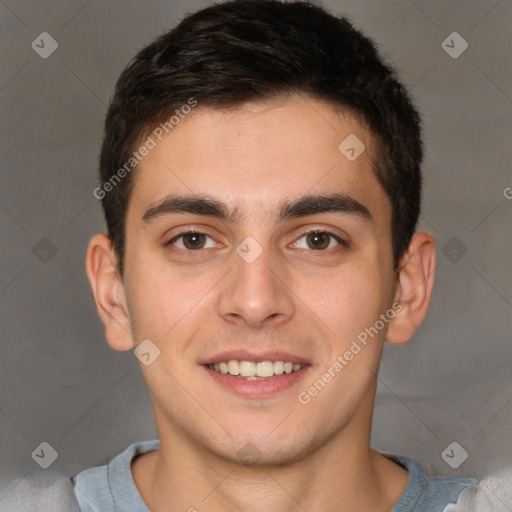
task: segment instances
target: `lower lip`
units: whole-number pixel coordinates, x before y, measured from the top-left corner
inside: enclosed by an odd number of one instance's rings
[[[270,378],[259,380],[248,380],[232,376],[228,373],[224,374],[211,369],[206,366],[203,367],[213,380],[218,383],[230,392],[243,396],[256,398],[269,397],[281,393],[290,388],[307,374],[310,366],[305,364],[301,370],[288,374],[284,374]]]

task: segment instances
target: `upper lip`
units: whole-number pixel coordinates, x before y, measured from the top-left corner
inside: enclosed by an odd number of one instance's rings
[[[254,362],[267,361],[277,361],[290,362],[294,364],[310,364],[306,358],[281,351],[269,351],[257,353],[253,351],[241,350],[230,350],[221,352],[212,356],[210,356],[199,361],[199,364],[205,365],[233,360]]]

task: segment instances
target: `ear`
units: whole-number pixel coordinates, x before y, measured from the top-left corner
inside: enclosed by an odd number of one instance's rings
[[[399,344],[407,342],[413,335],[425,318],[430,300],[435,277],[435,240],[429,233],[416,233],[412,238],[407,251],[401,260],[399,269],[397,287],[395,295],[395,303],[400,303],[401,309],[397,310],[395,317],[390,322],[386,338],[390,343]]]
[[[124,286],[121,278],[117,269],[117,258],[110,239],[106,234],[100,233],[93,236],[89,243],[86,258],[86,270],[93,293],[99,315],[105,328],[106,339],[110,346],[116,350],[125,351],[133,347],[132,333]]]

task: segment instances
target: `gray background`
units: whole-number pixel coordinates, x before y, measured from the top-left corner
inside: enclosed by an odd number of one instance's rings
[[[117,76],[135,52],[190,11],[208,4],[204,1],[128,1],[70,0],[66,1],[2,0],[0,4],[0,117],[1,121],[0,256],[0,314],[1,336],[0,379],[0,509],[31,481],[44,485],[92,466],[104,464],[131,443],[156,437],[150,398],[132,352],[115,352],[106,344],[83,265],[89,237],[104,229],[99,202],[92,196],[104,113]],[[424,119],[426,143],[424,210],[419,228],[433,233],[438,243],[437,277],[429,315],[413,340],[404,346],[386,346],[379,378],[372,445],[380,450],[414,457],[432,475],[472,476],[482,480],[482,490],[493,511],[512,511],[512,283],[510,267],[512,251],[512,190],[511,160],[512,78],[512,4],[511,0],[467,1],[390,1],[330,0],[321,3],[335,12],[346,14],[359,28],[377,41],[412,93]],[[58,452],[58,459],[45,471],[30,456],[44,440]],[[30,45],[46,30],[60,45],[48,59],[42,59]],[[442,42],[455,30],[469,43],[468,49],[455,60],[443,49]],[[456,440],[469,456],[456,470],[443,461],[443,450]],[[459,50],[459,42],[447,42]]]

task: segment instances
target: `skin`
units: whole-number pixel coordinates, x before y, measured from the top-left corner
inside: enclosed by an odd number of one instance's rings
[[[123,280],[117,271],[117,258],[107,235],[100,233],[91,238],[86,259],[86,268],[109,345],[117,350],[130,350],[149,337],[162,353],[150,366],[140,365],[152,397],[161,450],[140,456],[132,462],[132,475],[143,498],[152,511],[219,511],[364,511],[389,512],[407,485],[408,471],[369,447],[378,366],[384,341],[400,344],[409,340],[426,315],[434,278],[435,242],[429,233],[415,233],[396,273],[392,269],[391,204],[372,171],[372,139],[356,120],[325,102],[306,97],[296,97],[248,104],[224,111],[197,107],[140,162],[127,211],[125,269]],[[310,365],[305,376],[288,389],[270,398],[245,398],[218,386],[198,362],[225,349],[253,350],[275,349],[308,357]],[[352,213],[329,212],[277,221],[273,216],[280,202],[309,194],[328,194],[334,191],[352,196],[370,211],[371,220]],[[169,194],[204,194],[237,209],[240,216],[234,223],[203,215],[176,213],[142,221],[145,212]],[[305,391],[350,347],[352,341],[398,301],[401,311],[305,406],[298,401],[298,393]],[[355,134],[367,147],[355,161],[349,161],[337,147],[350,134]],[[308,228],[324,229],[351,242],[347,249],[328,236],[321,251],[302,230]],[[263,253],[250,264],[240,257],[235,248],[250,235],[260,244]],[[199,239],[205,248],[192,251],[189,237],[174,241],[174,252],[164,244],[191,227],[210,236]],[[239,452],[250,443],[255,446],[253,465]]]

